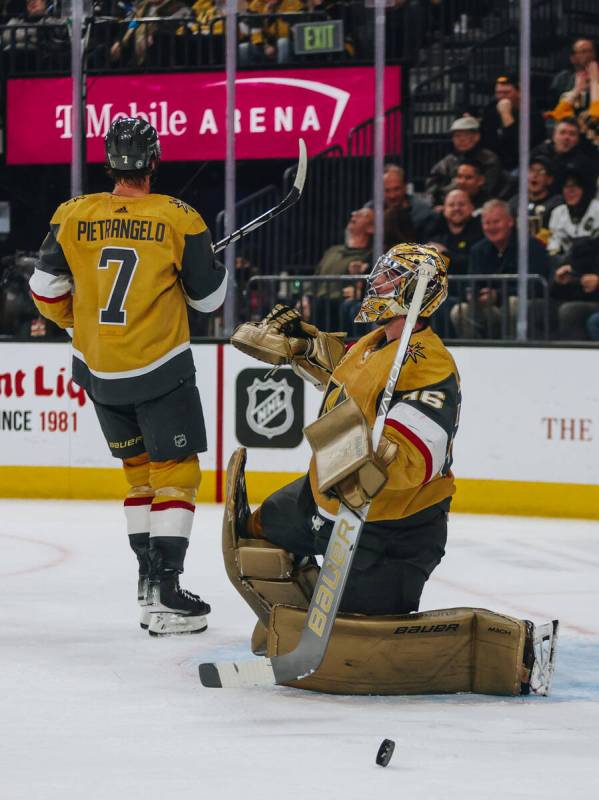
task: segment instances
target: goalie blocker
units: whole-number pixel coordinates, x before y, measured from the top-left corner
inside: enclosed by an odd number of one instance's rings
[[[558,631],[557,620],[537,627],[531,622],[477,608],[454,608],[399,615],[365,615],[341,613],[337,617],[324,661],[314,674],[288,684],[297,688],[334,693],[391,695],[469,692],[498,695],[549,694],[552,679]],[[240,447],[232,456],[227,470],[227,494],[223,525],[223,552],[227,573],[234,586],[258,617],[252,640],[252,651],[257,655],[276,656],[293,650],[298,642],[318,570],[310,559],[298,563],[292,554],[263,540],[246,537],[251,513],[247,501],[244,472],[246,451]]]

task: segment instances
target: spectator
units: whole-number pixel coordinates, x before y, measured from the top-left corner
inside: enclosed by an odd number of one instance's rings
[[[147,17],[156,17],[172,19],[176,21],[176,26],[182,30],[181,23],[192,19],[194,12],[181,0],[140,0],[132,9],[126,31],[112,46],[110,52],[110,60],[122,65],[130,61],[139,66],[149,63],[149,54],[153,51],[160,34],[167,33],[172,38],[173,30],[167,31],[163,24],[152,22],[138,22],[137,20]]]
[[[583,88],[580,76],[584,79],[589,63],[597,61],[597,55],[595,46],[592,40],[586,39],[578,39],[573,43],[570,55],[571,67],[561,71],[554,78],[551,84],[551,96],[550,105],[555,106],[560,100],[563,94],[572,91],[575,87],[578,77],[581,90]]]
[[[454,306],[449,315],[459,338],[499,338],[503,332],[513,335],[517,310],[517,280],[511,281],[507,285],[489,279],[484,287],[476,286],[473,294],[465,301]],[[482,226],[485,238],[471,248],[468,271],[470,275],[518,274],[517,238],[514,221],[508,205],[505,201],[495,199],[487,202],[482,211]],[[546,250],[536,239],[529,237],[528,245],[529,263],[529,273],[548,277],[549,262]],[[531,329],[536,335],[541,328],[542,316],[542,301],[536,302],[529,302],[529,317]],[[507,296],[507,307],[502,306],[502,296]]]
[[[573,242],[584,237],[599,237],[599,200],[595,199],[595,184],[588,176],[580,173],[574,166],[566,171],[564,184],[562,192],[564,202],[557,206],[551,213],[549,221],[550,238],[548,244],[549,255],[560,257],[562,264],[564,257],[568,259]]]
[[[490,198],[485,188],[485,178],[480,163],[473,159],[465,158],[458,167],[456,175],[449,188],[452,189],[458,189],[468,194],[476,215],[478,215],[482,207]]]
[[[6,256],[0,260],[0,334],[30,338],[56,338],[67,339],[64,331],[52,322],[41,317],[33,302],[29,288],[29,280],[34,270],[37,259],[37,253],[30,253],[18,251],[14,255]]]
[[[413,241],[419,241],[434,218],[434,212],[427,203],[413,195],[408,194],[405,179],[405,172],[402,167],[394,164],[387,164],[384,169],[383,181],[384,189],[384,241],[386,250],[398,242]],[[370,201],[364,206],[371,209],[374,202]]]
[[[471,247],[483,238],[483,234],[480,219],[473,216],[474,212],[474,207],[468,193],[460,189],[453,189],[446,195],[442,213],[437,218],[436,223],[428,230],[429,238],[428,245],[434,246],[438,251],[450,258],[449,275],[465,275],[468,271],[468,261]]]
[[[590,175],[596,181],[596,168],[589,158],[585,155],[581,146],[581,136],[577,120],[572,117],[561,119],[554,129],[551,140],[547,140],[533,149],[531,155],[534,159],[539,156],[545,157],[549,162],[554,175],[556,192],[561,192],[566,166],[574,164],[580,173]]]
[[[468,193],[459,189],[453,189],[446,195],[442,213],[438,217],[435,225],[430,230],[430,240],[428,244],[433,246],[440,252],[450,258],[449,271],[449,294],[447,300],[439,310],[432,324],[440,336],[454,337],[456,332],[451,329],[450,318],[451,310],[463,294],[463,284],[454,284],[451,280],[452,275],[467,275],[469,255],[472,246],[482,239],[483,235],[479,216],[474,218],[474,207]]]
[[[591,62],[588,67],[589,83],[589,105],[587,109],[582,110],[577,119],[581,132],[589,146],[589,156],[594,159],[596,165],[599,160],[599,64],[596,62]]]
[[[581,340],[597,338],[597,324],[599,317],[599,239],[586,237],[574,242],[570,251],[568,262],[557,268],[550,286],[551,297],[559,303],[557,311],[558,325],[558,337],[562,340]]]
[[[224,32],[224,25],[223,18],[226,13],[226,0],[197,0],[192,6],[199,32],[204,35],[208,35],[212,34],[222,36]],[[213,24],[213,20],[219,20]]]
[[[226,12],[226,0],[197,0],[191,7],[196,21],[188,24],[188,28],[192,34],[200,37],[200,47],[197,59],[199,62],[208,60],[212,63],[218,63],[225,60],[225,51],[224,34],[225,30],[224,19]],[[205,54],[207,49],[210,55],[207,59]],[[182,59],[182,63],[186,62],[185,54]]]
[[[247,34],[250,40],[239,44],[239,64],[243,66],[268,61],[280,64],[289,62],[290,46],[289,38],[290,32],[288,22],[278,16],[271,18],[256,17],[256,22],[249,22]],[[250,0],[247,4],[247,11],[252,14],[260,15],[277,15],[305,11],[305,3],[301,0]]]
[[[481,142],[483,147],[497,154],[504,169],[512,172],[517,171],[519,164],[519,117],[520,95],[518,78],[510,74],[505,74],[498,77],[495,84],[495,99],[489,103],[483,112],[481,123]],[[530,137],[530,146],[533,147],[541,143],[546,137],[545,121],[540,111],[532,105],[529,113]]]
[[[531,157],[528,175],[528,215],[531,235],[535,236],[546,245],[549,238],[549,219],[554,208],[562,202],[562,198],[554,191],[554,178],[552,168],[548,159],[542,156]],[[513,216],[517,217],[519,199],[517,195],[510,200],[510,209]]]
[[[574,88],[563,95],[555,108],[548,115],[559,122],[566,118],[575,118],[582,134],[581,146],[595,162],[596,166],[599,159],[599,65],[596,61],[590,61],[585,70],[577,73]]]
[[[351,262],[370,263],[372,255],[372,238],[374,231],[374,214],[372,209],[364,207],[351,213],[345,232],[345,243],[330,246],[324,253],[315,271],[317,275],[334,277],[349,274],[349,266]],[[343,294],[341,281],[322,282],[316,284],[315,324],[324,330],[339,329],[339,315]]]
[[[4,51],[14,50],[22,51],[39,49],[43,57],[47,57],[51,52],[62,51],[66,52],[69,41],[67,26],[60,25],[61,20],[50,14],[47,0],[26,0],[25,13],[9,19],[2,33],[2,43]],[[26,27],[36,25],[36,28]]]
[[[478,120],[470,116],[465,116],[455,120],[450,127],[453,151],[434,165],[426,182],[426,189],[429,193],[434,206],[442,207],[444,191],[455,177],[460,163],[467,157],[479,162],[485,175],[485,188],[490,196],[497,196],[504,187],[505,181],[500,162],[496,154],[480,146],[480,128]]]
[[[342,288],[343,302],[341,308],[341,322],[340,329],[346,332],[350,338],[359,338],[366,331],[361,323],[355,323],[355,318],[359,311],[364,294],[365,284],[364,280],[355,282]],[[365,261],[351,261],[348,266],[348,275],[364,275],[370,271],[370,264]]]
[[[586,331],[588,338],[592,341],[599,341],[599,309],[590,315],[587,320],[586,325]]]

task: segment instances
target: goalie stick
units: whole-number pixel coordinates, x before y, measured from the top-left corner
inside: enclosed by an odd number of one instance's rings
[[[203,663],[199,665],[200,680],[204,686],[212,688],[237,688],[283,684],[306,677],[316,671],[324,657],[364,522],[367,518],[370,503],[363,507],[358,514],[341,503],[306,617],[298,645],[293,651],[279,656],[235,662]],[[410,338],[419,313],[428,281],[435,273],[435,265],[424,263],[419,266],[417,282],[404,327],[380,403],[373,429],[373,450],[377,449],[391,401],[402,367]]]
[[[299,142],[299,156],[294,183],[285,198],[277,205],[265,212],[213,245],[213,253],[218,253],[234,242],[238,241],[251,232],[285,211],[296,203],[302,195],[307,171],[307,154],[305,142],[300,137]]]

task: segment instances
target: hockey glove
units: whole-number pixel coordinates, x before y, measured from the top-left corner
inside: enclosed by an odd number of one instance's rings
[[[289,364],[295,373],[314,384],[318,388],[323,390],[333,370],[345,353],[344,341],[346,333],[327,333],[319,331],[316,327],[303,321],[298,311],[282,304],[278,304],[269,313],[261,323],[245,323],[237,327],[230,341],[236,348],[261,361],[275,365]]]

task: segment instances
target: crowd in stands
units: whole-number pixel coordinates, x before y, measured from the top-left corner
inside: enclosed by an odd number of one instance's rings
[[[384,248],[403,240],[431,243],[450,257],[450,296],[436,324],[447,338],[487,339],[514,337],[517,317],[517,281],[512,276],[518,271],[518,239],[515,222],[518,206],[519,131],[521,101],[517,75],[504,73],[496,76],[493,99],[486,107],[459,112],[447,130],[450,152],[433,165],[422,194],[411,193],[402,165],[387,163],[384,173]],[[595,43],[584,38],[573,42],[568,66],[554,77],[549,97],[535,97],[529,117],[531,151],[528,169],[529,262],[529,286],[527,310],[530,338],[599,341],[599,203],[597,185],[599,170],[599,65]],[[320,280],[305,283],[285,298],[296,303],[304,315],[323,328],[357,331],[352,322],[364,288],[363,277],[371,268],[376,255],[372,251],[374,216],[372,202],[365,198],[363,206],[353,211],[337,240],[310,269]],[[18,254],[0,265],[0,334],[53,336],[57,333],[40,321],[32,304],[19,295],[31,259],[29,254]],[[254,23],[250,17],[239,50],[241,60],[251,64],[266,59],[283,62],[288,52],[289,25],[285,18],[259,16]],[[131,7],[121,0],[117,9],[129,19],[163,10],[183,24],[196,24],[198,33],[206,32],[223,11],[223,0],[197,0],[191,8],[179,0],[145,0]],[[239,314],[256,320],[265,311],[262,296],[255,291],[242,292],[260,269],[240,256],[236,268],[240,299]],[[334,14],[337,3],[320,0],[249,0],[241,10],[261,14],[321,9]],[[113,47],[114,58],[120,58],[127,47],[136,48],[134,23]],[[27,0],[26,19],[44,21],[47,0]],[[193,333],[209,333],[200,318],[192,324]],[[354,276],[352,281],[338,279],[343,276]]]
[[[88,67],[92,69],[131,68],[148,66],[179,67],[224,63],[225,0],[99,0],[94,0],[89,39],[86,46]],[[285,64],[291,59],[293,43],[292,25],[295,21],[341,19],[344,23],[344,52],[336,54],[336,59],[370,56],[372,51],[371,13],[360,0],[238,0],[238,62],[240,67],[272,63]],[[61,50],[67,62],[69,43],[66,21],[69,13],[63,13],[60,0],[55,5],[49,0],[25,0],[25,10],[13,0],[8,0],[8,6],[14,6],[14,13],[1,15],[3,52],[27,51],[40,53],[42,68],[47,55],[40,46],[49,42],[54,52]],[[414,0],[392,0],[388,5],[391,11],[400,12]],[[391,26],[390,40],[400,20],[390,12],[388,21]],[[58,69],[61,62],[54,59],[53,66]]]
[[[450,296],[437,317],[437,327],[448,337],[475,339],[515,338],[517,311],[517,279],[500,277],[518,273],[518,240],[515,220],[518,208],[519,123],[520,93],[516,75],[497,75],[494,100],[478,113],[473,109],[456,118],[447,130],[452,150],[433,165],[422,196],[409,195],[403,168],[393,164],[386,165],[384,176],[385,220],[385,249],[396,242],[413,240],[433,244],[450,258]],[[537,98],[529,117],[531,150],[528,171],[528,264],[529,280],[527,309],[529,338],[580,341],[599,341],[599,201],[598,196],[599,150],[591,132],[599,129],[599,69],[594,42],[580,39],[572,44],[569,68],[558,74],[552,84],[551,98]],[[368,202],[351,216],[344,243],[328,249],[315,269],[315,274],[346,275],[366,272],[372,266],[372,220],[365,218],[358,252],[353,256],[355,222],[372,204]],[[325,315],[321,299],[304,296],[298,304],[318,324],[354,331],[350,321],[363,284],[329,291]]]

